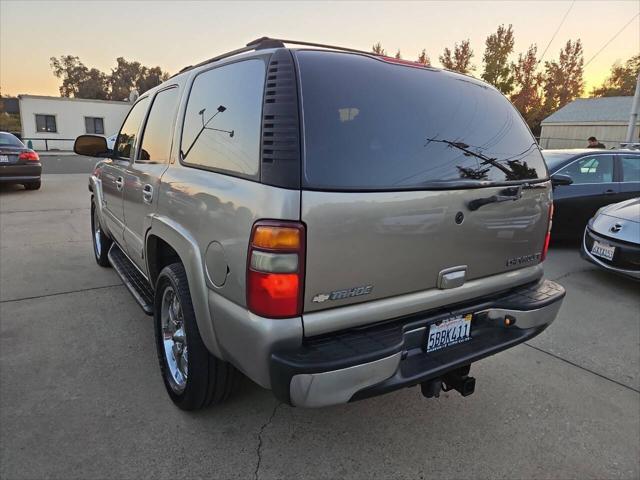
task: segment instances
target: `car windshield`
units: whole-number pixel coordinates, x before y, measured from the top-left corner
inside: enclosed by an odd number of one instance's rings
[[[576,154],[574,153],[558,152],[544,151],[543,149],[542,153],[547,166],[550,171],[555,171],[561,164]]]
[[[303,107],[305,156],[303,182],[308,188],[347,190],[395,190],[429,188],[443,182],[469,186],[543,179],[547,177],[547,171],[536,142],[520,115],[505,97],[494,89],[474,79],[442,71],[398,65],[365,56],[333,52],[301,50],[297,52],[300,74]]]
[[[0,132],[0,146],[11,147],[16,147],[23,148],[24,144],[15,136],[9,133],[4,132]]]

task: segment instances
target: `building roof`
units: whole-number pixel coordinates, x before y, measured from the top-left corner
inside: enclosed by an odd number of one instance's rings
[[[130,106],[132,104],[130,102],[126,101],[108,100],[92,99],[76,98],[62,97],[46,96],[22,94],[17,96],[20,100],[25,99],[34,99],[53,100],[62,101],[81,102],[102,103],[111,104],[126,105]]]
[[[577,124],[585,122],[595,122],[599,121],[608,122],[616,122],[627,123],[629,119],[633,98],[632,96],[617,97],[585,98],[577,99],[558,110],[543,120],[541,124],[560,123],[573,123]]]

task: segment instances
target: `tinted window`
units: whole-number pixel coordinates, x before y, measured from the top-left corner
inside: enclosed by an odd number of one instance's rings
[[[0,132],[0,146],[5,146],[20,147],[20,148],[24,147],[24,145],[18,138],[13,135],[8,133]]]
[[[503,95],[475,80],[444,72],[397,65],[363,56],[331,52],[301,51],[298,55],[303,99],[305,152],[304,181],[308,187],[348,189],[391,189],[418,188],[433,181],[471,179],[497,182],[545,178],[548,174],[534,138],[517,112]]]
[[[558,171],[558,173],[570,176],[573,180],[573,184],[606,183],[613,182],[613,157],[610,155],[599,155],[597,156],[587,156],[575,161],[569,165]]]
[[[104,125],[103,118],[97,117],[85,117],[85,128],[87,134],[97,134],[104,135]]]
[[[136,137],[144,117],[149,99],[146,97],[133,106],[122,126],[115,143],[115,156],[126,159],[130,158],[135,145]]]
[[[570,158],[576,154],[574,153],[567,153],[544,151],[543,149],[542,153],[547,166],[550,171],[554,171],[557,167]]]
[[[181,152],[184,163],[236,173],[242,176],[255,177],[258,172],[262,102],[264,83],[265,66],[263,60],[250,60],[220,67],[199,74],[195,80],[189,98],[184,122],[181,146]]]
[[[57,130],[56,119],[54,115],[36,114],[36,128],[37,132],[50,132],[54,133],[58,131]]]
[[[152,104],[143,135],[141,146],[137,161],[148,161],[152,163],[163,163],[169,160],[173,131],[174,122],[177,108],[178,96],[178,88],[171,89],[162,91],[157,94]]]
[[[624,155],[621,156],[623,175],[623,182],[640,182],[640,156],[636,155]]]

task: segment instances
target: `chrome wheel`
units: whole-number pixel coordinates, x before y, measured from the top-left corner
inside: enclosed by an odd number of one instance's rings
[[[94,245],[95,251],[97,257],[100,257],[102,252],[101,235],[102,234],[100,225],[99,221],[97,217],[97,211],[94,207],[93,212],[93,223]]]
[[[188,355],[184,319],[182,308],[178,297],[173,287],[169,285],[163,292],[160,314],[161,318],[162,339],[168,371],[169,382],[173,391],[178,394],[182,392],[186,385],[188,374]]]

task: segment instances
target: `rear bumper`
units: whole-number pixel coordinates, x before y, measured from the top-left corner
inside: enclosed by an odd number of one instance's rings
[[[28,164],[20,164],[4,165],[0,166],[0,182],[7,183],[18,183],[23,182],[36,181],[40,179],[42,170],[42,166],[40,162],[33,162]]]
[[[298,349],[278,351],[272,354],[270,366],[271,386],[276,396],[282,401],[296,406],[317,407],[338,404],[378,395],[440,377],[446,373],[521,343],[539,334],[555,319],[565,295],[563,287],[551,281],[543,281],[517,288],[502,294],[451,309],[419,315],[367,328],[356,329],[308,339]],[[424,349],[430,325],[453,315],[473,313],[471,339],[464,343],[429,353]],[[507,314],[516,320],[512,326],[504,327],[504,319]]]
[[[580,255],[586,260],[600,267],[610,271],[636,280],[640,280],[640,245],[636,245],[628,242],[622,242],[599,234],[587,227],[584,232]],[[616,247],[616,252],[612,261],[601,259],[591,254],[591,250],[594,240],[609,244]]]

